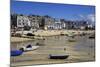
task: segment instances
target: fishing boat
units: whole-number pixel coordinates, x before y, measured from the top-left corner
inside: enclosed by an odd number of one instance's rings
[[[24,46],[19,49],[19,50],[26,51],[30,51],[35,50],[40,47],[38,46],[27,45],[26,47]]]
[[[22,55],[23,51],[19,50],[11,50],[11,56],[18,56]]]
[[[51,55],[50,53],[49,58],[50,59],[66,59],[70,56],[68,55]]]

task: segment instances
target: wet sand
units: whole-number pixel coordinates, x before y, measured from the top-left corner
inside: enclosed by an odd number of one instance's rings
[[[41,43],[45,45],[41,45],[38,49],[33,51],[25,52],[20,56],[15,57],[11,57],[11,66],[15,66],[28,65],[32,65],[43,64],[47,64],[62,63],[67,63],[80,62],[91,61],[95,61],[95,40],[93,39],[88,39],[88,35],[86,36],[77,36],[73,39],[77,40],[74,42],[70,42],[67,40],[72,38],[65,36],[59,36],[45,37],[45,40],[38,40],[25,42],[17,43],[11,43],[11,49],[18,49],[22,46],[27,46],[25,45],[30,44],[34,45],[38,42],[39,43]],[[59,59],[50,59],[48,58],[49,54],[68,54],[69,56],[68,58],[63,60]],[[66,48],[66,50],[63,49]]]

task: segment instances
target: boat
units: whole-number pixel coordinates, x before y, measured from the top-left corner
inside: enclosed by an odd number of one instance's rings
[[[76,42],[76,40],[74,39],[68,39],[69,42]]]
[[[94,39],[95,37],[94,36],[90,36],[89,39]]]
[[[18,56],[22,55],[23,51],[19,50],[11,50],[11,56]]]
[[[44,44],[36,43],[36,46],[42,46],[46,44]]]
[[[25,46],[27,47],[24,46],[19,49],[19,50],[26,51],[30,51],[35,50],[40,47],[38,46],[33,46],[29,44],[30,45]]]
[[[51,55],[50,53],[49,58],[50,59],[66,59],[70,56],[68,55]]]
[[[62,36],[66,35],[64,36],[68,36],[69,35],[62,32],[59,34]]]
[[[66,34],[61,33],[60,35],[64,36]]]
[[[70,37],[74,38],[76,36],[73,34],[68,34],[68,37]]]
[[[94,33],[93,35],[91,35],[90,34],[89,39],[94,39],[95,37]]]
[[[27,33],[27,36],[35,36],[35,35],[31,33]]]

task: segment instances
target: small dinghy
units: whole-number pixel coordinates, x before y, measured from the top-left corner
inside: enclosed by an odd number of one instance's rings
[[[11,50],[11,56],[17,56],[22,55],[23,51],[19,50]]]
[[[91,35],[90,37],[89,35],[89,39],[95,39],[95,35]]]
[[[25,48],[24,46],[18,50],[26,51],[30,51],[35,50],[40,47],[38,46],[33,46],[29,44],[29,46],[28,44]]]
[[[76,42],[76,40],[74,39],[68,39],[69,42]]]
[[[74,33],[70,33],[69,32],[68,37],[70,37],[74,38],[75,36],[75,34]]]
[[[70,56],[68,55],[51,55],[50,53],[49,58],[50,59],[66,59]]]

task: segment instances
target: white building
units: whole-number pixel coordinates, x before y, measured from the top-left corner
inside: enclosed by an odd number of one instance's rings
[[[39,16],[29,16],[29,21],[30,19],[32,29],[35,29],[39,28],[39,24],[41,20],[41,17]]]
[[[31,26],[29,19],[27,16],[17,16],[17,27],[22,27],[27,26]]]

